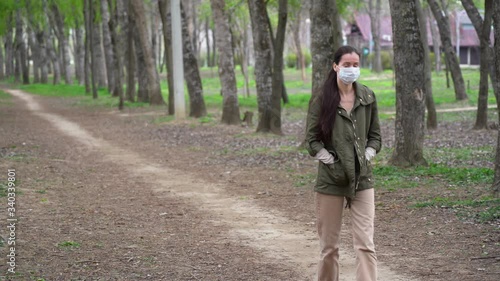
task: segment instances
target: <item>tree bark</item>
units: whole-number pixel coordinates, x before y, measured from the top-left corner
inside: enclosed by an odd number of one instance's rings
[[[389,0],[392,19],[393,40],[394,44],[394,61],[396,81],[396,109],[395,132],[395,147],[391,158],[390,163],[396,166],[408,166],[425,165],[427,164],[423,156],[423,146],[425,130],[424,122],[425,116],[425,100],[424,47],[420,38],[419,21],[416,11],[416,0]]]
[[[153,60],[151,43],[147,26],[146,16],[143,1],[139,0],[129,0],[132,7],[132,12],[137,33],[140,43],[138,49],[140,48],[144,56],[145,70],[147,77],[147,92],[149,97],[149,101],[151,105],[160,105],[164,104],[164,101],[161,92],[159,77],[155,64]]]
[[[337,3],[337,0],[330,0],[330,13],[331,11],[330,17],[332,30],[331,30],[333,41],[331,48],[334,50],[336,50],[342,46],[343,42],[343,31],[341,19],[340,14]]]
[[[492,189],[494,196],[498,198],[500,195],[500,54],[500,34],[500,4],[498,1],[494,1],[493,6],[493,19],[494,41],[495,42],[494,49],[494,53],[497,54],[494,59],[495,71],[496,79],[494,89],[497,105],[497,114],[499,123],[497,135],[498,135],[497,140],[494,180],[493,184]]]
[[[165,57],[167,69],[168,94],[168,115],[175,115],[175,98],[173,86],[173,69],[172,62],[173,64],[172,52],[171,31],[170,0],[159,0],[159,6],[160,14],[162,21],[163,36],[165,48]],[[210,51],[208,47],[208,52]],[[208,35],[207,38],[208,41]]]
[[[119,110],[122,110],[124,106],[124,95],[122,78],[123,76],[123,63],[122,59],[124,55],[123,41],[126,30],[125,21],[120,20],[124,18],[123,11],[123,0],[117,0],[114,10],[110,3],[106,3],[109,7],[110,14],[109,21],[109,32],[111,36],[111,42],[113,49],[113,55],[114,71],[113,69],[114,79],[113,77],[114,85],[112,91],[112,96],[119,98],[119,104],[118,106]]]
[[[432,38],[433,46],[433,50],[435,57],[435,68],[437,74],[441,71],[441,54],[439,33],[436,26],[435,22],[434,17],[431,12],[429,7],[427,7],[426,12],[428,19],[429,17],[430,29]]]
[[[437,22],[440,35],[445,54],[446,59],[450,68],[452,79],[454,84],[456,100],[464,100],[468,99],[468,97],[465,89],[465,85],[461,71],[460,66],[455,50],[452,45],[451,39],[451,35],[449,23],[448,16],[441,8],[436,0],[428,0],[429,5],[434,16]]]
[[[427,24],[427,20],[420,4],[420,0],[416,0],[415,3],[417,15],[419,19],[419,26],[421,37],[424,53],[424,63],[425,85],[425,103],[427,110],[427,129],[431,130],[437,128],[437,117],[435,105],[433,98],[432,85],[432,69],[429,52],[428,43]]]
[[[0,36],[0,80],[1,80],[5,79],[4,64],[4,56],[3,52],[4,52],[3,44],[1,44],[3,41],[2,37]]]
[[[130,11],[131,7],[128,2],[127,9],[127,16],[128,14],[127,21],[128,19],[127,26],[127,52],[126,56],[127,58],[127,77],[126,96],[126,100],[130,102],[135,102],[136,90],[135,79],[137,71],[137,62],[138,60],[136,56],[135,39],[134,37],[135,29],[132,13]]]
[[[190,117],[198,118],[206,115],[207,113],[203,95],[203,91],[201,78],[197,59],[192,46],[192,41],[188,31],[188,27],[182,3],[181,5],[182,32],[183,42],[183,54],[184,74],[190,100]]]
[[[302,81],[305,83],[307,80],[306,72],[305,59],[302,48],[300,36],[301,19],[302,5],[301,7],[296,15],[294,20],[291,25],[293,39],[296,51],[297,61],[298,63],[297,68],[300,68],[301,72]]]
[[[259,132],[270,132],[270,127],[269,126],[272,113],[272,58],[270,42],[271,42],[271,37],[267,23],[267,17],[266,4],[261,0],[249,0],[248,2],[250,14],[253,38],[255,62],[255,69],[254,67],[257,92],[259,118],[257,130]]]
[[[26,34],[28,38],[28,45],[30,50],[31,48],[31,57],[33,64],[33,83],[40,83],[40,62],[41,58],[40,57],[38,45],[36,43],[36,38],[35,34],[29,26]]]
[[[46,44],[47,42],[47,51],[52,63],[53,73],[53,83],[54,85],[59,84],[61,79],[61,75],[59,59],[56,52],[53,42],[53,39],[50,31],[46,31],[47,37]]]
[[[210,20],[208,16],[205,21],[205,34],[206,48],[207,52],[206,63],[207,67],[211,67],[211,55],[210,38],[209,34],[210,28]]]
[[[74,57],[75,65],[75,73],[79,84],[82,85],[84,84],[84,52],[83,33],[81,28],[79,22],[76,22],[75,35],[75,43],[74,41],[75,49],[75,59]]]
[[[4,36],[5,36],[5,59],[6,57],[5,66],[5,74],[7,78],[12,76],[14,73],[14,60],[15,56],[13,40],[13,30],[14,28],[13,23],[13,19],[12,14],[7,15],[6,24],[6,32]]]
[[[270,133],[271,132],[278,135],[282,135],[281,124],[281,98],[284,86],[283,71],[283,55],[288,9],[288,0],[279,0],[278,17],[278,25],[276,35],[276,40],[274,40],[273,74],[272,81],[272,99],[271,103],[272,107],[269,126]]]
[[[64,15],[61,14],[58,7],[54,2],[51,6],[51,11],[53,16],[53,20],[59,45],[59,49],[61,56],[61,61],[62,73],[64,77],[65,83],[69,85],[72,84],[71,68],[68,42],[68,38],[65,34],[64,25]]]
[[[18,59],[17,63],[19,66],[20,74],[22,74],[22,80],[23,84],[29,84],[29,73],[27,55],[25,40],[23,38],[23,22],[21,17],[20,10],[17,10],[16,15],[16,50],[17,54],[16,58]]]
[[[381,4],[381,0],[376,0],[375,7],[373,5],[373,0],[369,0],[369,12],[371,24],[371,28],[373,44],[373,59],[372,72],[379,73],[383,71],[382,67],[381,58],[380,34],[380,22]]]
[[[96,80],[98,88],[107,88],[108,82],[107,78],[106,65],[106,60],[103,48],[101,35],[102,31],[101,22],[99,22],[97,13],[99,8],[100,4],[95,1],[99,0],[93,0],[93,15],[94,13],[93,22],[93,30],[92,32],[93,36],[92,41],[93,43],[91,47],[93,56],[92,59],[92,63],[96,65],[94,71],[96,72],[94,77]]]
[[[109,93],[117,94],[115,86],[115,82],[116,76],[114,72],[115,70],[120,71],[115,68],[116,65],[114,61],[115,57],[113,51],[114,53],[114,48],[112,44],[112,40],[109,26],[110,16],[108,5],[108,0],[100,0],[101,8],[102,30],[102,38],[104,50],[105,64],[106,68],[107,86]]]
[[[95,24],[94,5],[93,0],[86,0],[87,4],[88,11],[87,30],[86,34],[88,34],[88,39],[87,50],[90,52],[87,58],[88,62],[88,69],[90,72],[90,82],[93,98],[93,99],[97,99],[98,95],[96,82],[97,66],[95,59],[96,58],[95,54],[94,43],[93,41],[95,37],[94,33],[100,29],[95,29]],[[98,47],[100,48],[100,44]]]
[[[334,60],[333,56],[336,49],[333,49],[334,38],[333,38],[331,30],[331,19],[329,3],[330,0],[312,0],[310,13],[311,23],[311,44],[312,66],[312,95],[317,95],[321,90],[325,79],[332,66]]]
[[[235,75],[234,68],[234,59],[233,50],[231,42],[231,34],[229,28],[229,22],[226,13],[224,0],[211,0],[212,15],[217,30],[216,37],[216,43],[219,54],[219,75],[221,84],[223,99],[223,110],[221,122],[230,125],[237,125],[241,124]]]

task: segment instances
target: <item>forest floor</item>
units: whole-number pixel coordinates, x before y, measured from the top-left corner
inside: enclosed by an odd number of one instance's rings
[[[284,137],[255,134],[255,128],[221,125],[190,120],[161,122],[165,107],[127,108],[124,113],[110,108],[79,106],[75,99],[34,96],[15,90],[7,90],[13,97],[0,99],[0,179],[5,186],[8,169],[16,169],[16,274],[5,275],[10,266],[5,260],[9,251],[7,221],[7,197],[2,197],[0,259],[0,280],[313,280],[319,254],[315,226],[313,181],[316,168],[315,160],[297,149],[303,124],[283,121]],[[451,207],[411,208],[413,198],[434,198],[450,192],[482,196],[485,186],[472,186],[463,191],[441,186],[438,178],[435,187],[376,189],[376,242],[380,281],[429,280],[494,281],[500,274],[500,231],[498,219],[485,223],[460,218]],[[467,135],[467,129],[459,123],[441,125],[437,132],[429,133],[427,144],[464,142],[479,147],[496,143],[496,131],[486,130]],[[349,211],[345,211],[341,247],[341,280],[355,280],[355,269],[349,225]],[[383,137],[390,144],[393,127],[387,121],[383,126]]]

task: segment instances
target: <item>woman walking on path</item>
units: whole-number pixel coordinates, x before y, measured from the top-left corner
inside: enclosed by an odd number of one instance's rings
[[[371,160],[381,148],[381,136],[376,101],[373,91],[356,81],[360,74],[359,63],[360,54],[354,47],[342,46],[336,51],[332,68],[325,82],[321,93],[313,95],[309,108],[307,119],[306,145],[310,155],[319,160],[317,181],[315,186],[317,226],[321,250],[318,268],[318,281],[339,281],[339,242],[344,206],[350,209],[353,241],[357,257],[357,281],[377,281],[377,261],[373,239],[375,208]]]

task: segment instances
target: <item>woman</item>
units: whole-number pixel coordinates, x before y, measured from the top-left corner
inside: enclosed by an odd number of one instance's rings
[[[317,181],[315,186],[317,225],[321,252],[318,270],[318,280],[339,280],[339,240],[344,206],[350,208],[353,242],[357,257],[357,281],[375,281],[377,277],[377,262],[373,241],[375,208],[371,161],[381,147],[381,137],[375,95],[369,88],[356,82],[360,74],[359,65],[360,54],[354,47],[342,46],[336,51],[332,68],[323,86],[322,92],[312,98],[308,112],[307,123],[306,145],[310,155],[315,157],[319,162]]]

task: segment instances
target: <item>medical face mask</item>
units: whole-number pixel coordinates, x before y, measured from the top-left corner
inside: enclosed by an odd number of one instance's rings
[[[360,71],[359,67],[341,67],[339,72],[338,74],[341,81],[346,84],[350,84],[354,82],[358,79],[360,75]]]

